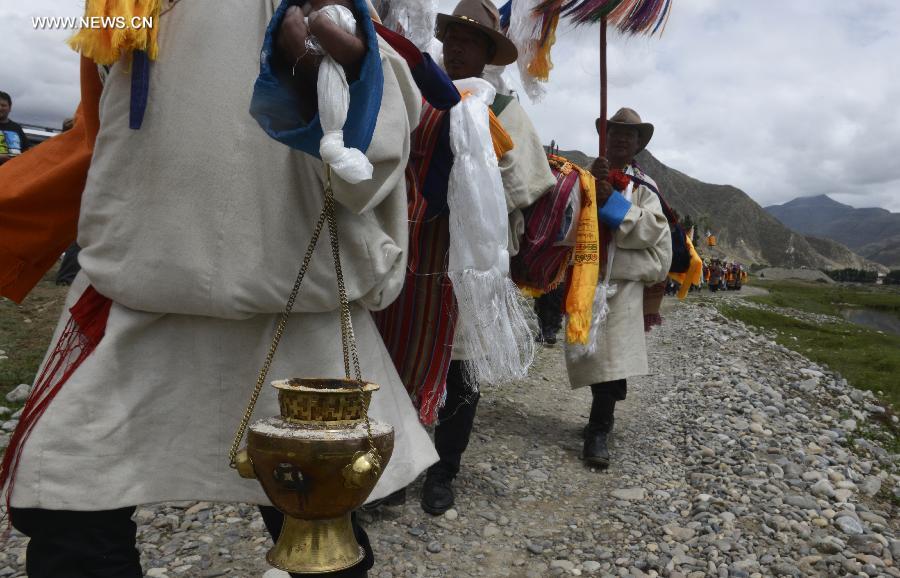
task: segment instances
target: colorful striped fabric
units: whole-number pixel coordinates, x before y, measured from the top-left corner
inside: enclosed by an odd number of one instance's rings
[[[420,190],[420,183],[425,182],[445,113],[425,104],[419,127],[415,133],[407,174],[408,206],[410,225],[410,252],[404,288],[394,303],[383,311],[372,313],[397,370],[411,397],[419,410],[420,421],[428,426],[435,421],[445,393],[447,372],[450,364],[457,317],[452,285],[446,274],[449,245],[449,220],[446,211],[426,220],[427,203]]]
[[[452,354],[457,318],[457,306],[452,284],[447,274],[449,246],[449,218],[446,208],[446,188],[431,197],[424,192],[426,182],[437,186],[452,159],[438,157],[450,153],[446,142],[439,142],[449,137],[444,124],[448,111],[438,110],[426,102],[423,107],[419,125],[413,136],[412,148],[406,174],[410,228],[408,268],[404,287],[397,300],[384,310],[372,314],[400,376],[419,412],[420,421],[426,425],[434,424],[445,397],[447,375]],[[494,113],[489,110],[491,135],[495,153],[498,158],[513,148],[513,143]],[[429,198],[439,209],[429,206]]]
[[[551,165],[551,169],[557,179],[556,185],[549,194],[545,195],[524,211],[525,223],[525,233],[520,245],[519,253],[511,259],[511,274],[513,281],[531,295],[539,295],[552,290],[563,281],[573,248],[565,246],[554,246],[572,193],[580,194],[579,181],[579,173],[571,168],[559,167]]]

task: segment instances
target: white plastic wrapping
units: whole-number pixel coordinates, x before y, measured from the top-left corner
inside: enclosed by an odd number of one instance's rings
[[[449,226],[450,242],[448,269],[458,307],[459,318],[456,342],[466,354],[468,370],[478,383],[498,383],[524,377],[534,358],[534,345],[527,321],[533,314],[509,276],[508,220],[504,190],[490,132],[488,108],[495,96],[495,89],[486,81],[476,77],[454,82],[461,93],[467,95],[450,111],[450,143],[454,158],[448,185]]]
[[[508,236],[506,206],[501,177],[490,133],[488,108],[495,96],[495,89],[483,79],[470,78],[454,82],[461,94],[470,93],[450,111],[450,143],[454,158],[448,185],[448,201],[453,221],[457,221],[458,231],[467,234],[467,243],[451,243],[449,265],[451,270],[473,269],[486,271],[509,259],[506,250]]]
[[[363,152],[354,148],[344,146],[343,127],[346,121],[349,107],[349,87],[343,67],[326,53],[318,69],[318,105],[320,120],[324,134],[320,142],[320,155],[324,163],[329,164],[337,176],[347,182],[353,184],[372,178],[373,167]],[[356,22],[351,11],[344,6],[336,5],[329,5],[309,15],[310,22],[319,17],[327,17],[345,31],[352,34],[356,34]]]

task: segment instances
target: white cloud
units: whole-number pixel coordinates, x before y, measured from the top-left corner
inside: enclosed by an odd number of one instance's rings
[[[0,90],[10,93],[13,99],[13,111],[11,117],[20,121],[58,128],[64,119],[73,115],[79,101],[79,56],[64,43],[72,31],[35,29],[31,18],[80,16],[84,6],[79,2],[64,2],[60,0],[30,0],[26,2],[6,2],[0,9],[0,38],[4,38],[4,48],[0,63]]]
[[[764,205],[784,202],[800,195],[839,194],[842,201],[857,206],[882,206],[900,212],[900,165],[893,158],[900,146],[900,119],[895,112],[900,96],[900,77],[892,72],[889,55],[900,53],[900,37],[891,33],[900,23],[900,3],[889,0],[868,0],[852,3],[762,0],[736,3],[711,0],[675,0],[666,32],[661,38],[625,38],[611,33],[609,51],[609,113],[628,105],[657,127],[650,149],[660,160],[701,180],[737,185]],[[556,139],[563,148],[577,148],[593,154],[597,146],[593,123],[599,111],[597,27],[566,28],[562,29],[553,52],[554,67],[546,100],[539,104],[524,103],[544,140]],[[451,10],[454,2],[441,0],[441,8]]]
[[[630,105],[657,128],[650,150],[664,162],[701,180],[737,185],[764,205],[784,202],[795,197],[826,193],[855,206],[881,206],[900,212],[900,164],[894,159],[900,147],[900,117],[895,113],[900,97],[900,78],[891,62],[900,51],[900,3],[893,0],[859,0],[855,2],[823,2],[815,0],[732,2],[719,0],[675,0],[665,34],[660,38],[623,38],[610,33],[609,62],[609,110]],[[75,109],[78,99],[78,58],[63,44],[67,33],[32,30],[31,16],[79,16],[82,3],[54,0],[5,3],[0,9],[0,37],[4,38],[4,53],[0,63],[0,88],[14,95],[14,119],[56,126]],[[547,96],[541,104],[524,103],[543,139],[593,154],[597,145],[593,122],[599,111],[598,29],[561,26],[553,53],[554,66]],[[456,0],[439,0],[441,10],[451,12]]]

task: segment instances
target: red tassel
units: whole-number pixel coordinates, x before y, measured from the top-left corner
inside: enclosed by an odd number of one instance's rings
[[[93,351],[104,335],[112,301],[89,286],[70,310],[71,316],[53,351],[47,360],[24,407],[18,424],[12,435],[0,468],[0,491],[5,487],[7,511],[9,510],[18,464],[25,444],[34,427],[62,386]]]

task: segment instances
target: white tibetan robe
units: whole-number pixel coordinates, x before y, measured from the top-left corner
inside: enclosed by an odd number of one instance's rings
[[[566,355],[568,375],[572,388],[584,387],[597,383],[644,375],[649,372],[643,318],[643,288],[665,280],[670,264],[672,251],[669,227],[657,195],[645,186],[639,186],[633,191],[632,204],[612,236],[616,246],[611,275],[611,283],[617,286],[616,294],[609,299],[609,313],[595,353],[591,356],[573,359]]]
[[[269,345],[278,312],[283,308],[322,205],[321,161],[271,140],[248,114],[263,36],[276,6],[275,0],[189,0],[177,3],[160,21],[160,58],[152,67],[148,109],[140,131],[128,129],[129,77],[122,62],[111,68],[100,103],[101,126],[83,198],[79,227],[83,271],[71,287],[66,312],[89,283],[114,301],[104,338],[54,400],[25,445],[11,505],[71,510],[98,510],[169,500],[268,502],[256,481],[241,479],[228,465],[228,450]],[[394,454],[370,500],[407,485],[437,457],[367,311],[389,305],[403,286],[408,232],[404,175],[411,131],[419,120],[420,98],[404,61],[382,43],[383,99],[368,157],[376,169],[373,180],[354,186],[335,181],[342,256],[364,378],[379,384],[370,415],[395,427]],[[334,269],[326,232],[321,239],[269,377],[343,377]],[[266,385],[255,414],[259,418],[278,414],[275,392]],[[56,334],[69,318],[65,313]]]

